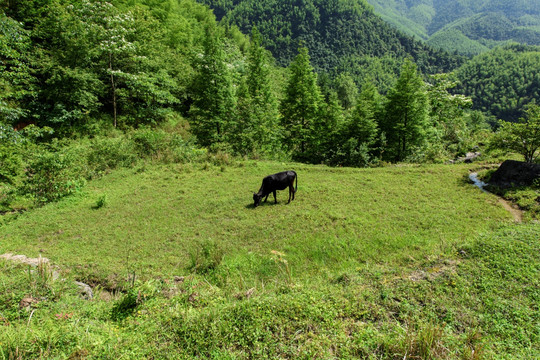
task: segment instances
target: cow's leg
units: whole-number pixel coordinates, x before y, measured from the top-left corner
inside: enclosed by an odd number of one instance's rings
[[[289,198],[288,203],[290,203],[291,199],[291,195],[293,200],[294,200],[294,189],[292,185],[293,184],[289,184]]]
[[[277,203],[277,201],[276,190],[274,190],[273,193],[275,201],[276,205]]]
[[[266,202],[270,193],[269,192],[266,196],[265,200],[263,201]]]

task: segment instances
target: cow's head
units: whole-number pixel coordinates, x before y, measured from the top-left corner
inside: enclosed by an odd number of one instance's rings
[[[261,196],[256,193],[254,193],[253,196],[254,203],[254,207],[257,207],[259,205],[262,198],[262,196]]]

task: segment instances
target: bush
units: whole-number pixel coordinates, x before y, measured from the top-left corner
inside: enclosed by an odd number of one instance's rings
[[[168,147],[169,143],[167,133],[161,130],[155,130],[148,128],[143,128],[135,131],[132,135],[132,139],[136,150],[138,154],[142,157],[148,156],[153,157],[157,155]]]
[[[99,175],[100,174],[119,167],[126,167],[131,166],[136,162],[137,158],[135,154],[135,145],[124,137],[119,137],[117,138],[96,138],[92,140],[87,160],[92,173],[91,176]]]
[[[22,164],[21,157],[13,146],[0,146],[0,182],[11,184],[15,182],[16,177],[22,172]]]
[[[42,204],[53,201],[56,201],[68,195],[78,192],[84,186],[85,181],[81,174],[80,167],[72,156],[55,152],[45,152],[38,155],[28,164],[21,190],[22,195],[29,195],[34,198],[37,202]]]

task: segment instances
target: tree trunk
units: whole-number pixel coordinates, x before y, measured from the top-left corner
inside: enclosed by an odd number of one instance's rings
[[[109,53],[109,68],[111,79],[112,90],[113,100],[113,110],[114,126],[116,129],[117,125],[117,111],[116,92],[115,85],[112,67],[112,53]]]

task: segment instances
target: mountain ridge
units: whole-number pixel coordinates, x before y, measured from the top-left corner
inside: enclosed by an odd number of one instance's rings
[[[534,3],[529,0],[518,0],[511,2],[496,0],[473,1],[462,0],[366,0],[373,6],[375,13],[392,25],[410,35],[423,40],[435,47],[451,52],[457,51],[461,54],[471,56],[507,42],[516,42],[531,45],[540,45],[540,3]]]

